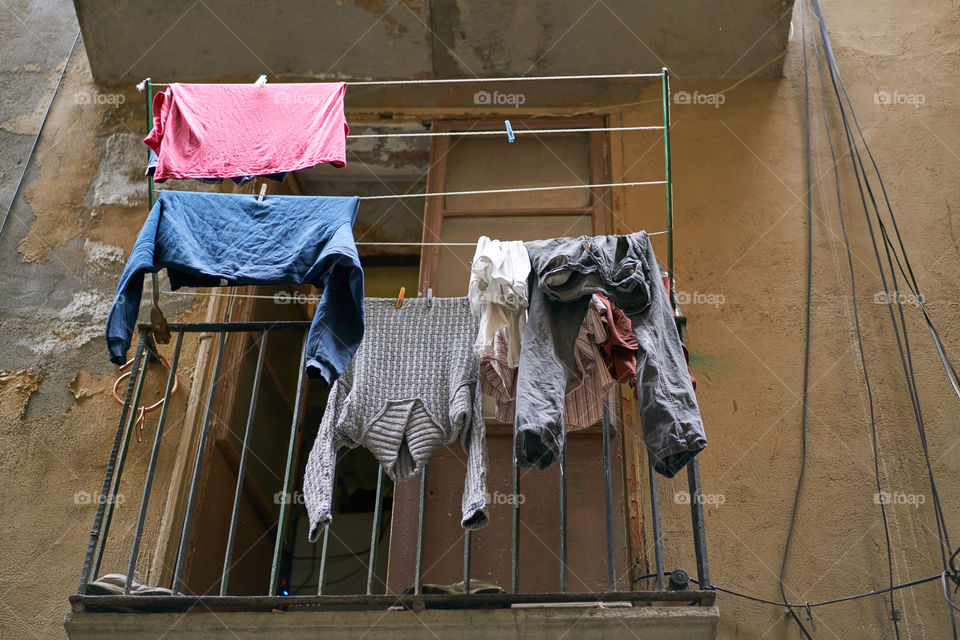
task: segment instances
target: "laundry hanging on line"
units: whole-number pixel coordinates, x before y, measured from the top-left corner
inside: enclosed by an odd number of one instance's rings
[[[528,305],[527,282],[530,270],[530,264],[526,249],[520,241],[500,241],[480,236],[472,262],[468,290],[468,296],[473,312],[480,317],[480,326],[474,348],[477,355],[484,356],[494,352],[494,336],[501,331],[505,334],[501,340],[507,347],[505,358],[508,366],[516,367],[519,359],[520,347],[526,321],[526,309]]]
[[[372,452],[391,481],[402,482],[422,472],[432,454],[442,447],[459,441],[467,457],[460,525],[468,529],[480,529],[489,522],[486,476],[488,463],[482,405],[478,379],[479,361],[472,348],[479,324],[461,298],[431,298],[415,298],[405,301],[398,310],[396,299],[369,298],[364,301],[365,337],[345,374],[334,384],[304,474],[304,498],[310,522],[309,539],[315,542],[321,530],[333,518],[334,463],[338,449],[363,445]]]
[[[630,318],[638,344],[637,379],[640,414],[646,448],[657,471],[671,478],[707,445],[703,425],[684,357],[681,342],[649,239],[644,231],[631,234],[542,240],[525,243],[532,266],[529,310],[518,370],[515,433],[517,463],[545,468],[559,459],[564,445],[564,392],[570,378],[576,337],[590,302],[589,293],[602,292]]]
[[[636,371],[636,350],[616,352],[616,361],[604,355],[604,345],[622,340],[616,334],[616,327],[611,328],[607,315],[622,314],[618,309],[610,310],[609,304],[598,294],[593,294],[587,312],[576,339],[571,375],[565,389],[564,404],[564,428],[568,431],[586,428],[595,424],[601,419],[603,407],[609,398],[610,391],[618,382],[609,371],[620,369]],[[495,400],[495,418],[503,424],[513,424],[515,419],[517,366],[509,363],[508,334],[502,329],[495,334],[493,351],[480,359],[481,390]]]
[[[325,163],[342,168],[346,163],[346,135],[349,129],[344,113],[345,83],[281,83],[258,86],[246,84],[185,84],[175,83],[153,97],[153,129],[143,141],[159,155],[154,180],[161,182],[169,178],[200,178],[217,179],[276,174],[293,171]]]
[[[254,180],[258,177],[269,179],[281,183],[286,179],[287,173],[279,173],[260,176],[252,175],[231,177],[230,179],[238,186],[242,186]],[[147,167],[144,175],[150,177],[154,177],[158,158],[156,152],[150,147]],[[206,184],[221,184],[225,178],[193,178],[197,181]]]
[[[139,311],[144,275],[166,268],[172,290],[184,286],[201,287],[311,283],[323,289],[307,338],[306,374],[332,384],[345,370],[363,337],[363,273],[351,229],[359,206],[357,197],[272,196],[260,202],[254,195],[163,191],[145,221],[120,280],[114,304],[109,313],[105,332],[111,363],[124,364]]]

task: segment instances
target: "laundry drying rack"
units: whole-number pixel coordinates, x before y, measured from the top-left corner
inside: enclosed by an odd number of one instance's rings
[[[308,322],[268,322],[166,323],[159,311],[159,283],[154,272],[152,297],[155,309],[150,324],[139,324],[140,337],[130,371],[126,397],[97,507],[77,594],[71,597],[76,607],[92,610],[121,610],[135,603],[160,610],[187,610],[197,597],[178,597],[204,446],[225,337],[231,331],[260,332],[260,347],[239,472],[243,476],[253,414],[256,404],[268,331],[307,330]],[[174,596],[130,596],[161,438],[185,333],[219,332],[219,342],[193,474],[172,587]],[[146,367],[154,342],[168,342],[170,330],[178,336],[143,492],[121,603],[86,595],[88,582],[99,573],[128,447],[140,399]],[[676,307],[671,152],[670,79],[667,67],[661,73],[367,81],[347,82],[348,86],[410,85],[583,80],[660,79],[663,125],[569,129],[515,129],[505,120],[503,130],[381,133],[349,134],[348,138],[372,138],[454,136],[506,136],[511,143],[516,136],[574,132],[659,130],[663,132],[664,180],[429,193],[364,196],[360,200],[536,191],[664,185],[666,200],[666,229],[649,235],[666,234],[669,293],[681,338],[685,340],[685,320]],[[697,457],[687,465],[688,495],[699,589],[680,592],[666,590],[669,575],[672,590],[681,588],[682,571],[665,572],[657,474],[648,455],[648,468],[655,569],[648,577],[656,579],[657,591],[619,591],[614,570],[614,522],[610,454],[609,408],[604,406],[602,426],[604,466],[608,593],[589,595],[603,601],[652,602],[670,600],[712,604],[705,537],[703,505]],[[521,602],[575,602],[586,594],[566,593],[566,475],[561,471],[560,497],[561,507],[561,593],[539,594],[517,593],[519,511],[517,465],[513,460],[513,510],[512,593],[500,595],[459,595],[475,605],[505,606]],[[366,596],[354,596],[357,605],[414,604],[440,596],[424,596],[421,592],[426,480],[421,481],[414,594],[407,596],[380,596],[371,594],[378,515],[374,515]],[[288,596],[278,600],[279,565],[290,501],[281,502],[268,596],[247,598],[251,607],[267,609],[283,604],[318,604],[316,598]],[[302,356],[282,489],[290,496],[293,482],[293,455],[303,384],[303,351]],[[220,594],[226,595],[243,482],[237,482]],[[149,77],[137,87],[145,91],[147,128],[153,127],[152,105],[154,84]],[[470,585],[470,531],[466,532],[464,547],[464,584]],[[318,598],[323,596],[323,575],[327,552],[326,531],[322,544]],[[451,246],[469,243],[407,243],[357,242],[372,245]],[[149,207],[153,208],[156,198],[152,176],[147,176]],[[380,468],[375,505],[379,506],[384,474]],[[240,294],[199,294],[239,297],[259,297]],[[255,84],[262,85],[267,79],[262,75]]]

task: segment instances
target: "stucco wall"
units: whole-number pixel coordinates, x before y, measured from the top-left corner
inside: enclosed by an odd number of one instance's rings
[[[797,16],[783,80],[748,81],[725,92],[722,99],[672,106],[677,285],[688,321],[691,358],[710,445],[700,456],[712,581],[717,585],[775,600],[780,596],[777,578],[800,464],[800,434],[806,254],[802,63]],[[955,7],[939,2],[826,2],[825,11],[836,55],[862,126],[886,182],[924,298],[950,353],[958,348],[956,275],[960,262],[955,232],[958,164],[956,41],[960,25]],[[888,579],[884,535],[876,493],[868,407],[854,331],[848,270],[818,94],[814,91],[814,260],[807,465],[784,585],[791,602],[814,602],[884,587]],[[906,582],[941,572],[937,530],[927,473],[886,305],[874,301],[883,290],[845,146],[839,151],[844,213],[851,242],[865,352],[877,417],[883,490],[905,496],[887,509],[893,546],[894,582]],[[906,299],[905,310],[929,444],[949,529],[957,531],[958,476],[955,420],[957,404],[917,306]],[[817,638],[893,638],[887,600],[876,597],[817,609],[808,627]],[[777,608],[720,595],[721,635],[725,638],[796,638],[796,625]],[[902,637],[949,638],[949,616],[938,581],[896,594]],[[667,566],[694,571],[687,506],[674,503],[674,493],[686,490],[686,479],[661,482],[667,541]],[[620,229],[664,229],[663,196],[658,190],[619,194]],[[631,133],[614,165],[634,166],[622,179],[644,180],[662,171],[662,152],[651,137]],[[672,91],[713,95],[735,82],[675,81]],[[622,114],[622,124],[649,124],[659,117],[657,103]],[[883,93],[904,95],[883,106]],[[664,261],[663,241],[655,245]],[[654,90],[640,98],[656,100]]]
[[[109,392],[117,374],[107,359],[102,329],[120,273],[146,212],[146,184],[141,174],[146,155],[139,140],[144,124],[143,98],[131,86],[127,92],[106,91],[93,84],[81,39],[72,58],[45,125],[43,135],[0,240],[0,331],[0,482],[0,586],[4,600],[0,612],[0,638],[61,638],[67,596],[75,591],[107,459],[116,431],[119,408]],[[5,211],[78,29],[71,4],[65,1],[11,2],[0,30],[0,190]],[[135,520],[153,432],[148,428],[142,443],[132,441],[127,466],[131,481],[122,483],[111,530],[123,532],[124,543],[107,546],[102,571],[125,571],[131,528]],[[138,569],[144,572],[152,560],[162,506],[190,380],[188,375],[171,405],[168,427]],[[143,392],[148,405],[163,396],[165,371],[152,366]],[[168,297],[164,304],[170,318],[202,318],[202,312],[190,313],[189,304]],[[181,365],[189,372],[196,357],[196,344],[185,342]]]
[[[22,192],[0,241],[0,326],[6,338],[0,342],[0,521],[2,525],[0,629],[3,637],[59,637],[68,595],[75,587],[94,511],[81,494],[98,492],[119,412],[108,391],[114,377],[100,333],[115,283],[146,211],[141,169],[142,97],[132,90],[105,93],[92,83],[81,41],[68,70]],[[712,581],[722,586],[776,599],[779,564],[799,467],[805,247],[801,72],[797,23],[782,80],[747,81],[724,93],[724,104],[675,104],[674,153],[678,288],[696,302],[685,304],[694,371],[710,444],[701,457],[704,491],[724,503],[706,508]],[[918,0],[908,4],[892,1],[828,3],[825,9],[839,63],[893,200],[922,289],[949,351],[958,352],[955,275],[960,264],[952,218],[960,134],[956,114],[958,13],[949,2]],[[785,581],[790,599],[815,601],[886,585],[886,559],[874,484],[870,429],[852,325],[845,257],[829,174],[815,188],[814,296],[806,477]],[[939,572],[935,521],[921,453],[886,308],[873,302],[881,287],[848,165],[841,168],[869,371],[874,387],[885,490],[924,497],[926,504],[890,506],[896,582]],[[0,184],[7,203],[76,30],[69,1],[9,3],[21,21],[1,22]],[[956,529],[955,403],[916,308],[906,307],[922,406],[949,527]],[[815,637],[873,638],[893,635],[882,597],[814,610]],[[720,596],[721,638],[795,638],[798,632],[779,609]],[[935,582],[897,594],[905,637],[947,638],[948,616]],[[662,482],[668,566],[694,571],[686,506],[672,502],[683,482]],[[662,151],[654,137],[624,136],[613,179],[643,180],[662,171]],[[617,231],[663,228],[661,191],[631,190],[617,194]],[[655,90],[640,96],[651,103],[613,115],[625,124],[651,124],[660,118]],[[711,95],[734,84],[680,79],[672,89]],[[924,104],[875,104],[877,91],[924,96]],[[139,496],[135,490],[117,512],[116,530],[130,527]],[[168,318],[200,318],[203,309],[167,301]],[[176,441],[186,392],[173,407],[168,442]],[[829,169],[821,133],[816,143],[815,177]],[[141,468],[149,446],[133,444],[131,469]],[[149,398],[162,391],[160,375],[150,381]],[[116,569],[127,550],[111,549]],[[188,348],[182,366],[189,369],[195,352]],[[173,452],[165,450],[160,464],[170,465]]]

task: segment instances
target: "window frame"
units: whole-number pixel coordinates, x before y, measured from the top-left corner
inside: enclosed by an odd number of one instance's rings
[[[593,235],[612,234],[611,188],[590,188],[590,205],[585,207],[501,209],[446,209],[444,205],[445,197],[426,197],[420,268],[419,295],[424,296],[428,289],[437,289],[439,277],[440,247],[433,244],[441,241],[444,219],[449,217],[490,216],[510,217],[520,215],[591,215]],[[586,134],[589,138],[590,184],[610,184],[610,147],[608,136],[603,131],[591,131]],[[427,182],[427,193],[442,193],[445,189],[451,135],[432,137]],[[602,128],[606,123],[604,117],[575,117],[571,118],[523,118],[512,121],[512,128],[521,134],[524,129],[544,128],[559,129]],[[462,120],[434,120],[431,131],[444,133],[497,128],[499,122],[486,119]]]

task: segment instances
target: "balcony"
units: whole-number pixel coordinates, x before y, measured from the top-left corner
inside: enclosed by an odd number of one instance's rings
[[[251,79],[263,73],[285,78],[396,79],[530,75],[572,75],[629,72],[666,66],[680,77],[718,78],[743,77],[755,72],[761,77],[779,77],[788,37],[793,0],[761,0],[746,5],[724,2],[679,3],[668,0],[638,3],[627,0],[609,0],[596,4],[557,1],[471,3],[436,1],[392,3],[296,0],[282,3],[170,0],[162,5],[122,0],[109,3],[73,0],[96,82],[129,84],[150,76],[157,80],[193,81],[230,78]],[[617,104],[637,99],[612,83],[584,92],[578,87],[565,86],[578,102],[596,99],[598,104]],[[372,93],[381,104],[412,105],[427,89],[415,93],[378,90]],[[443,89],[422,104],[443,105],[437,98],[462,106],[464,97]],[[529,94],[529,104],[556,104]]]
[[[665,571],[656,475],[648,465],[649,519],[631,510],[634,503],[625,469],[624,437],[611,402],[601,424],[570,436],[566,464],[528,474],[512,462],[509,426],[489,425],[490,489],[495,498],[489,527],[473,533],[459,529],[459,486],[447,487],[437,479],[463,478],[454,446],[436,453],[422,477],[394,486],[362,448],[341,453],[337,463],[337,516],[315,545],[307,543],[296,487],[327,394],[302,376],[307,322],[297,320],[170,324],[172,355],[164,368],[149,325],[141,325],[119,421],[76,593],[64,626],[70,638],[275,638],[378,638],[463,637],[559,638],[563,637],[716,638],[718,615],[709,579],[697,462],[687,466],[696,581],[681,571]],[[151,393],[161,399],[158,419],[145,421],[139,408],[149,402]],[[187,389],[175,403],[171,397],[176,387]],[[120,576],[111,584],[101,579],[106,573]]]

